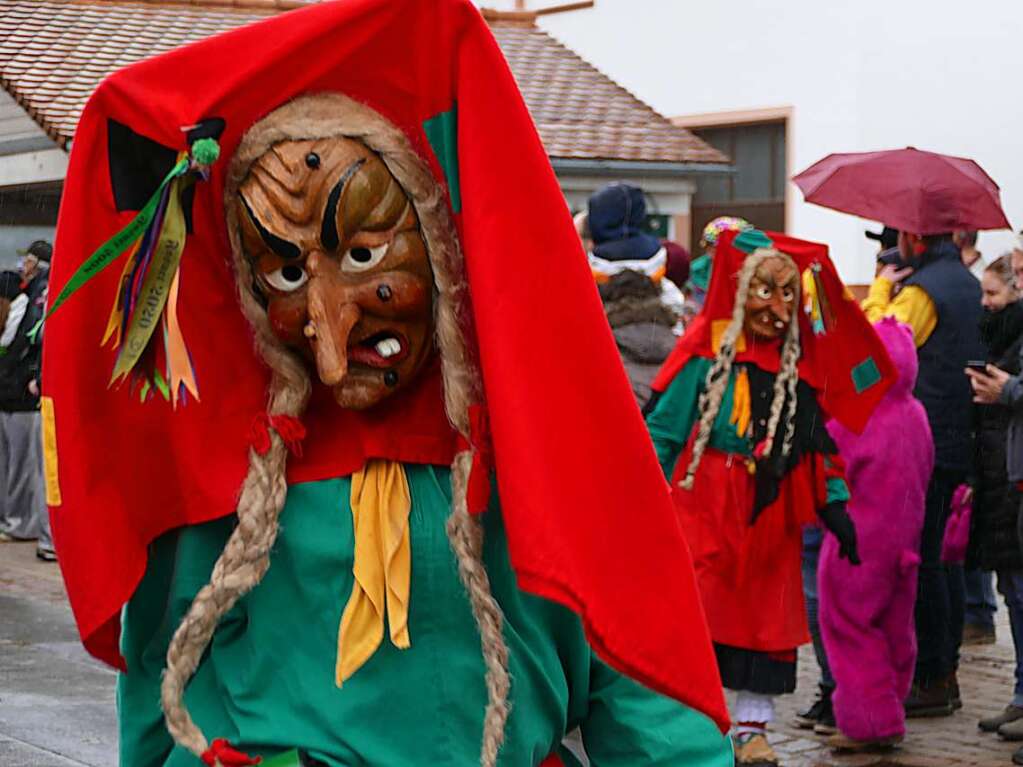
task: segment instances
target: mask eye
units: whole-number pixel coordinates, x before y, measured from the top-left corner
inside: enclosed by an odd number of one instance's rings
[[[794,291],[790,288],[785,288],[782,293],[782,297],[785,302],[790,302],[794,300],[795,296]]]
[[[772,292],[768,286],[764,285],[761,285],[756,287],[755,293],[756,297],[762,300],[768,300],[771,298]]]
[[[264,275],[265,280],[273,289],[283,292],[292,292],[303,286],[308,280],[308,275],[302,267],[295,264],[287,264],[279,269]]]
[[[347,272],[361,272],[371,269],[379,264],[383,259],[388,249],[388,243],[372,248],[366,247],[352,247],[345,252],[341,260],[341,270]]]

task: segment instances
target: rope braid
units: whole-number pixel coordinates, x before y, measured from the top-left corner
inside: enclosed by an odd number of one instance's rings
[[[476,447],[456,453],[451,468],[452,508],[446,530],[481,638],[488,703],[485,711],[480,761],[481,767],[495,767],[504,738],[510,707],[508,700],[511,683],[508,667],[509,651],[503,635],[503,613],[492,593],[489,578],[483,562],[483,530],[480,521],[467,511],[468,482]],[[479,375],[466,342],[466,322],[462,321],[469,304],[468,290],[464,278],[464,264],[439,187],[431,183],[433,200],[419,208],[423,235],[426,240],[437,287],[436,316],[436,340],[440,351],[445,407],[449,420],[463,437],[470,438],[469,407],[483,401]]]
[[[312,388],[304,362],[284,346],[271,330],[266,311],[253,292],[253,274],[241,244],[237,192],[252,163],[277,142],[342,136],[359,139],[378,154],[413,201],[436,281],[436,341],[440,354],[446,413],[454,428],[468,441],[470,437],[469,407],[482,402],[480,378],[465,338],[468,297],[462,258],[442,190],[421,158],[411,148],[405,135],[373,110],[340,94],[317,94],[296,98],[251,127],[234,154],[225,184],[224,203],[242,311],[255,329],[257,351],[272,369],[268,414],[301,417]],[[175,741],[200,757],[210,745],[183,705],[183,694],[222,616],[262,579],[269,565],[269,554],[278,533],[278,518],[285,502],[287,449],[281,437],[271,430],[271,449],[263,456],[250,450],[250,465],[237,507],[238,524],[216,564],[209,584],[198,593],[170,644],[161,695],[167,726]],[[484,715],[480,767],[495,767],[504,736],[509,712],[508,648],[503,635],[503,613],[492,592],[482,556],[483,534],[481,523],[468,512],[466,496],[475,447],[457,453],[451,466],[452,508],[446,530],[481,638],[488,702]]]
[[[681,487],[687,490],[692,489],[696,472],[709,443],[712,427],[718,415],[734,362],[738,340],[742,333],[745,320],[745,305],[749,295],[749,287],[756,270],[765,260],[780,257],[796,269],[794,261],[786,255],[772,249],[757,249],[745,260],[739,273],[732,317],[722,337],[721,344],[713,364],[706,377],[703,390],[698,400],[699,426],[692,453]],[[798,381],[797,365],[800,353],[798,321],[794,315],[788,328],[783,348],[781,369],[775,379],[766,446],[769,453],[781,416],[787,390],[791,394],[786,414],[786,432],[783,447],[785,456],[790,450],[794,436],[795,388]],[[798,288],[795,305],[798,305]]]
[[[161,689],[161,701],[168,729],[175,741],[199,757],[210,747],[206,738],[193,721],[183,702],[184,691],[207,647],[221,618],[235,605],[238,599],[258,584],[269,566],[269,554],[278,533],[278,519],[286,498],[287,488],[285,476],[287,448],[278,434],[270,429],[271,447],[264,456],[250,448],[248,472],[242,486],[237,508],[238,523],[214,566],[209,583],[199,591],[170,642]],[[267,414],[300,417],[306,406],[310,392],[310,381],[303,365],[272,336],[265,312],[247,289],[241,293],[242,310],[257,329],[256,347],[272,371]],[[246,263],[246,279],[251,283]]]
[[[732,318],[722,338],[721,344],[714,362],[705,379],[705,384],[698,401],[698,411],[700,415],[699,427],[690,462],[681,486],[685,490],[692,489],[694,478],[708,444],[712,427],[717,416],[726,390],[734,360],[738,340],[742,332],[745,319],[745,305],[749,291],[749,286],[756,265],[763,261],[763,257],[751,256],[745,262],[739,274]]]
[[[795,430],[796,390],[798,382],[798,362],[800,355],[798,320],[794,315],[788,327],[781,355],[781,363],[779,372],[775,379],[764,453],[769,456],[773,448],[778,426],[781,420],[783,408],[785,412],[785,433],[782,448],[782,456],[786,457],[790,454]]]

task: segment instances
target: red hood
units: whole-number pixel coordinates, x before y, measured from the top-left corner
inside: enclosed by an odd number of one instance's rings
[[[801,305],[797,313],[802,354],[799,365],[799,376],[814,388],[825,412],[853,431],[861,432],[871,413],[896,378],[895,369],[884,346],[851,294],[840,280],[825,245],[789,237],[779,233],[754,231],[745,233],[724,232],[717,245],[707,297],[702,311],[688,328],[663,366],[652,385],[655,391],[664,391],[690,358],[696,356],[710,358],[716,357],[715,330],[722,331],[731,319],[740,271],[749,251],[735,246],[752,236],[769,238],[772,248],[791,256],[806,282],[808,275],[816,274],[815,289],[823,297],[817,304],[825,306],[826,323],[816,328],[806,308],[806,290],[801,291]],[[770,372],[777,372],[779,365],[778,343],[759,344],[753,339],[745,339],[745,349],[737,352],[735,360],[750,362]]]

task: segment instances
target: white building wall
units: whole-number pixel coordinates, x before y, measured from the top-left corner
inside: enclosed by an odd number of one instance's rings
[[[1023,163],[1020,159],[1023,100],[1019,95],[1019,40],[1023,30],[1023,2],[1016,0],[857,0],[852,2],[799,0],[597,0],[593,9],[541,17],[541,26],[667,116],[792,106],[789,137],[790,167],[796,173],[830,152],[874,150],[909,146],[975,158],[1002,187],[1005,212],[1017,228],[1023,225]],[[874,244],[863,237],[863,229],[872,223],[803,203],[801,193],[791,187],[788,227],[793,235],[829,243],[844,280],[865,283],[872,277]],[[982,233],[979,247],[989,259],[1012,246],[1011,232]],[[551,4],[554,0],[529,0],[531,8]],[[495,2],[483,4],[507,8],[512,2]]]

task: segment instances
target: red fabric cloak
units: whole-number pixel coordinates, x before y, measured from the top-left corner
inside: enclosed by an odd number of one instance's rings
[[[694,559],[698,582],[715,643],[768,652],[787,651],[809,641],[800,570],[801,529],[816,520],[816,512],[826,504],[828,476],[840,474],[841,459],[833,456],[831,469],[820,454],[808,453],[781,481],[779,496],[750,524],[755,482],[744,460],[710,449],[705,453],[690,491],[679,488],[691,456],[691,439],[677,464],[671,488]],[[813,281],[813,291],[802,289],[797,314],[802,352],[799,376],[815,390],[821,408],[852,430],[861,431],[874,408],[895,379],[894,367],[880,339],[838,277],[824,245],[757,230],[745,233],[725,232],[719,240],[705,306],[666,361],[652,386],[663,392],[692,357],[715,358],[720,337],[732,318],[739,273],[752,248],[771,246],[793,258],[805,281]],[[745,336],[737,346],[735,361],[750,363],[775,374],[780,368],[779,342],[761,343]],[[762,609],[765,594],[772,600],[769,612]]]
[[[116,208],[111,173],[110,120],[175,151],[186,149],[184,127],[214,116],[225,120],[221,160],[195,189],[192,226],[182,258],[179,315],[196,370],[201,399],[175,411],[160,399],[142,404],[125,389],[107,389],[115,353],[98,347],[120,270],[111,266],[55,312],[46,329],[43,389],[53,402],[59,467],[50,465],[63,502],[51,507],[54,535],[78,627],[89,652],[118,666],[118,615],[145,570],[147,543],[168,529],[232,514],[248,461],[251,426],[265,408],[268,373],[253,351],[251,331],[237,306],[222,201],[225,167],[246,129],[273,109],[299,94],[335,90],[366,103],[400,127],[447,188],[465,255],[497,476],[513,565],[522,588],[575,609],[599,655],[628,676],[705,712],[726,730],[728,717],[690,559],[649,439],[634,401],[555,176],[504,58],[481,17],[468,0],[347,0],[319,3],[167,53],[117,72],[100,85],[82,115],[74,142],[59,221],[51,284],[55,294],[90,254],[134,215]],[[430,374],[415,389],[366,414],[342,411],[314,397],[304,459],[291,461],[290,481],[349,474],[369,456],[446,465],[456,442],[440,408],[439,377]]]

